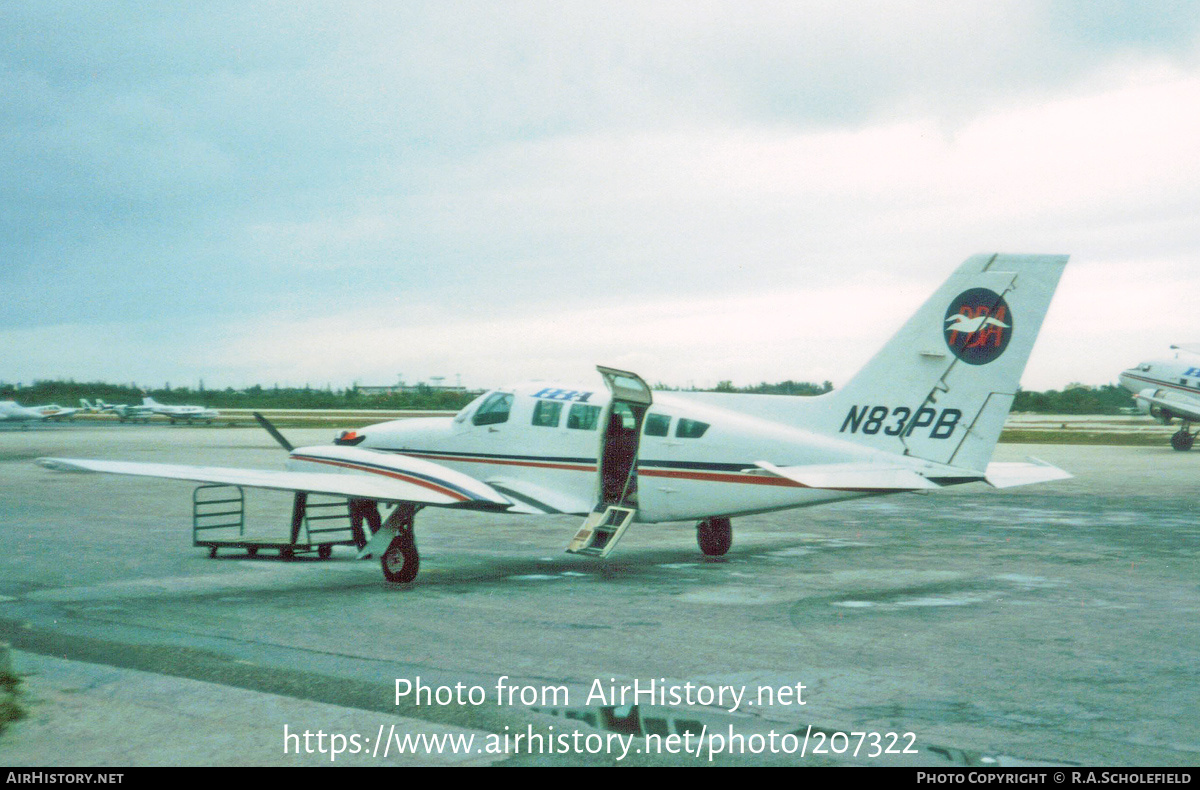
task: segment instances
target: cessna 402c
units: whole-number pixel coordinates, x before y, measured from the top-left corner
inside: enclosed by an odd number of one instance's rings
[[[1036,336],[1067,260],[1065,256],[995,254],[970,257],[846,386],[817,397],[652,392],[635,373],[599,367],[604,387],[568,386],[539,382],[486,392],[452,418],[421,418],[387,422],[341,433],[332,445],[294,448],[268,427],[290,452],[285,471],[52,458],[38,460],[50,469],[139,475],[346,496],[360,519],[366,516],[376,530],[359,556],[379,556],[386,579],[405,583],[415,578],[419,565],[413,518],[421,507],[434,506],[526,514],[572,514],[585,518],[566,551],[604,558],[631,523],[697,520],[699,548],[707,555],[724,555],[732,541],[731,517],[821,504],[846,499],[983,481],[999,488],[1071,477],[1045,462],[989,463]],[[396,506],[381,527],[378,504]]]

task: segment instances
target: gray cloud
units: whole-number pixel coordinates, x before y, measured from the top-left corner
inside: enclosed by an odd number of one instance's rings
[[[1198,241],[1188,229],[1196,191],[1186,183],[1138,194],[1137,171],[1154,180],[1165,171],[1129,138],[1077,135],[1064,142],[1015,121],[1005,143],[980,134],[978,119],[1002,122],[1021,108],[1110,93],[1129,83],[1178,82],[1197,71],[1197,22],[1186,3],[1015,2],[1002,4],[841,3],[208,3],[192,6],[34,2],[0,8],[0,314],[0,332],[89,332],[110,339],[119,368],[126,322],[151,349],[203,344],[204,327],[226,333],[262,312],[358,316],[367,304],[406,313],[434,306],[447,321],[464,311],[492,318],[591,306],[600,292],[634,303],[726,295],[744,298],[781,288],[832,287],[853,267],[899,267],[929,277],[984,246],[1040,245],[1108,260],[1173,259]],[[26,377],[58,369],[54,357],[33,355],[13,367]],[[1110,182],[1089,177],[1089,167],[1108,168],[1125,153],[1135,164]],[[204,356],[212,383],[238,363]],[[1058,203],[1040,196],[1027,205],[1020,190],[1066,192]],[[1170,135],[1151,140],[1160,149],[1189,157]],[[1070,168],[1038,155],[1056,149]],[[1071,154],[1083,144],[1094,146],[1092,159]]]

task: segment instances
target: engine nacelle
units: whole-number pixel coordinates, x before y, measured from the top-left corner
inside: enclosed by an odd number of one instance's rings
[[[1157,398],[1161,399],[1163,391],[1149,388],[1138,393],[1135,402],[1139,411],[1150,416],[1163,425],[1170,425],[1175,415],[1161,405],[1151,402],[1149,398]]]

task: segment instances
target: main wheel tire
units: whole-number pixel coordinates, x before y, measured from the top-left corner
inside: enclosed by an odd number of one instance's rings
[[[1194,436],[1189,432],[1181,429],[1171,436],[1171,445],[1174,450],[1179,451],[1187,451],[1192,449],[1194,442]]]
[[[410,535],[400,534],[393,538],[387,549],[383,553],[381,559],[381,567],[386,580],[393,583],[407,583],[413,581],[419,572],[419,556],[415,543]]]
[[[732,545],[732,526],[729,518],[714,518],[701,521],[697,527],[697,541],[702,552],[708,556],[724,556]]]

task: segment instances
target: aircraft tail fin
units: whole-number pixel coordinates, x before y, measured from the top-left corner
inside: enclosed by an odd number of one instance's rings
[[[1068,256],[987,254],[974,256],[965,261],[845,387],[811,399],[803,408],[802,425],[849,441],[962,468],[985,471],[1017,391],[1021,377]]]

